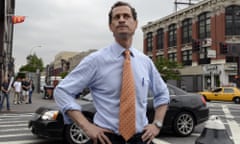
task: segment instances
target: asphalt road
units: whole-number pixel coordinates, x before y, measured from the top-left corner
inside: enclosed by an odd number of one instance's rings
[[[43,106],[53,105],[55,103],[53,99],[49,100],[50,99],[43,99],[43,93],[34,93],[32,98],[33,104],[26,104],[14,105],[12,99],[14,95],[10,95],[11,111],[6,111],[4,108],[0,115],[0,144],[6,143],[2,141],[5,137],[3,136],[7,136],[7,140],[10,137],[13,142],[12,144],[17,144],[24,143],[24,144],[28,142],[38,144],[58,143],[58,142],[40,139],[32,135],[30,131],[27,127],[27,123],[30,118],[32,114],[38,107]],[[222,122],[223,122],[230,137],[234,142],[236,144],[240,143],[239,133],[240,129],[240,115],[239,117],[240,109],[240,104],[235,104],[231,102],[208,102],[208,106],[210,109],[210,115],[216,115],[220,117]],[[191,136],[187,137],[177,137],[173,135],[167,135],[165,134],[160,136],[160,138],[156,139],[157,141],[160,139],[172,144],[193,144],[197,138],[201,135],[202,130],[204,129],[205,123],[201,124],[201,125],[197,126],[194,132]],[[6,134],[7,130],[3,129],[9,126],[14,132],[18,132],[15,134]],[[18,137],[19,139],[14,140],[14,137]],[[6,142],[10,144],[10,141]],[[13,132],[8,132],[11,133]],[[165,143],[160,143],[163,144]]]

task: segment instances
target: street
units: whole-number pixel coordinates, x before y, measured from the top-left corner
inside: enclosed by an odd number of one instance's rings
[[[33,104],[27,104],[15,105],[11,105],[11,112],[6,111],[4,110],[0,115],[0,144],[48,144],[61,143],[61,141],[48,140],[37,137],[33,135],[28,127],[28,121],[30,120],[33,113],[39,106],[54,104],[54,100],[48,100],[42,99],[43,94],[36,94],[36,92],[33,96]],[[239,135],[240,127],[240,114],[239,116],[240,109],[240,105],[229,102],[217,102],[208,102],[208,106],[210,109],[210,115],[215,115],[219,116],[222,122],[223,122],[230,137],[234,142],[236,144],[240,143]],[[196,139],[199,137],[205,125],[205,123],[197,127],[192,135],[187,137],[177,137],[171,134],[161,134],[160,139],[172,144],[194,144]],[[11,103],[12,104],[12,100]]]

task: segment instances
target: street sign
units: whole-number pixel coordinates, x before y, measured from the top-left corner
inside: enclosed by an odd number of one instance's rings
[[[216,58],[216,50],[208,49],[207,52],[207,57],[210,58]]]

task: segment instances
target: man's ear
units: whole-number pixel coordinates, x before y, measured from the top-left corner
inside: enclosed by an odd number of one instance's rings
[[[110,31],[114,32],[112,30],[112,25],[110,23],[109,26]]]

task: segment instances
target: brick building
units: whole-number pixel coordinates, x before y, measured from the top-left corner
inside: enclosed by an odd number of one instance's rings
[[[160,57],[165,57],[172,61],[176,61],[182,64],[184,68],[180,70],[183,78],[179,81],[168,81],[178,86],[184,86],[189,91],[199,91],[204,89],[208,89],[223,85],[236,84],[239,86],[239,80],[235,77],[240,74],[239,70],[240,52],[240,0],[205,0],[196,4],[175,12],[165,17],[150,22],[142,27],[142,30],[144,34],[144,53],[154,60]],[[224,44],[227,48],[228,52],[225,54],[220,53],[220,44]],[[199,44],[200,49],[193,49],[193,40]]]

